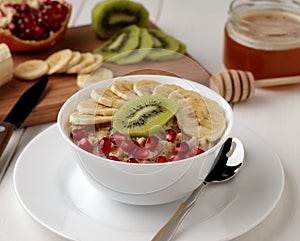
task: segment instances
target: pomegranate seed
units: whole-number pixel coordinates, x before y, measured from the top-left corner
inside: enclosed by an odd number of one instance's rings
[[[12,8],[13,6],[13,4],[12,3],[8,3],[4,5],[5,7]]]
[[[22,2],[20,6],[20,10],[25,13],[28,13],[29,12],[31,8],[30,7],[26,2]]]
[[[190,157],[202,154],[204,151],[199,148],[192,148],[190,151],[188,156],[190,156]]]
[[[127,140],[127,138],[124,134],[120,133],[115,133],[111,135],[110,138],[113,144],[118,145],[116,146],[121,146],[122,142],[126,140]]]
[[[25,32],[26,37],[25,38],[29,40],[32,39],[33,39],[34,33],[31,28],[27,28],[26,27]]]
[[[121,149],[129,155],[132,155],[139,146],[138,142],[134,140],[127,140],[123,141],[120,147],[121,147]]]
[[[63,19],[59,19],[63,21],[64,21],[68,12],[68,8],[66,6],[62,5],[61,6],[61,10],[62,16],[65,18],[62,20]]]
[[[94,149],[93,145],[86,139],[88,138],[83,138],[78,142],[78,146],[86,151],[90,152],[92,153]]]
[[[110,139],[106,137],[105,137],[101,139],[98,146],[98,151],[101,152],[106,155],[110,152],[112,147],[112,143]]]
[[[170,142],[174,142],[175,139],[177,134],[176,133],[175,131],[171,129],[167,129],[165,132],[165,140],[169,141]]]
[[[156,148],[159,142],[159,139],[155,136],[149,136],[146,140],[145,144],[145,148],[147,148],[151,150],[152,151]]]
[[[55,32],[57,32],[61,27],[61,26],[60,22],[50,22],[48,23],[51,30]]]
[[[163,163],[167,162],[167,158],[164,156],[158,156],[155,161],[157,163]]]
[[[149,151],[145,148],[139,148],[135,151],[134,156],[135,158],[140,159],[147,159],[149,156]]]
[[[134,158],[130,158],[126,161],[129,163],[140,163]]]
[[[45,32],[44,28],[43,28],[40,26],[36,26],[34,29],[34,34],[35,32],[34,39],[38,40],[40,37],[41,35],[42,37]]]
[[[87,131],[84,129],[73,129],[71,132],[71,138],[76,141],[78,141],[85,137],[87,137]]]
[[[54,11],[58,11],[60,8],[60,4],[56,1],[51,1],[50,4],[52,8]]]
[[[120,159],[118,157],[114,156],[108,156],[108,159],[116,161],[120,161]]]
[[[26,24],[30,23],[30,19],[31,20],[29,16],[27,15],[26,14],[23,18],[24,23],[26,23]]]
[[[175,152],[180,154],[182,156],[186,154],[190,149],[189,145],[187,144],[189,143],[183,142],[179,142],[181,143],[177,143],[175,147]]]
[[[52,0],[45,0],[43,1],[46,5],[50,5]]]
[[[182,159],[182,157],[181,156],[177,154],[173,154],[170,158],[169,160],[170,162],[173,161],[177,161]]]
[[[13,4],[12,6],[16,11],[16,12],[20,13],[21,12],[21,8],[20,4]]]
[[[8,27],[8,29],[12,32],[16,29],[16,25],[12,22],[10,23],[9,23],[7,27]]]

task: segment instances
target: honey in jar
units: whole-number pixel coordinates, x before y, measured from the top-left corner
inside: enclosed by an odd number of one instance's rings
[[[227,69],[238,69],[252,72],[256,80],[273,77],[296,75],[300,75],[300,2],[295,1],[253,0],[236,0],[231,3],[229,11],[229,17],[224,29],[224,64]]]

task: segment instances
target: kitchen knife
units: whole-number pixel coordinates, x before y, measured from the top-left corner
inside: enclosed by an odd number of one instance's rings
[[[20,128],[23,123],[32,110],[37,104],[43,95],[47,85],[48,81],[48,76],[44,76],[42,79],[37,82],[22,94],[22,95],[11,110],[3,120],[0,124],[0,158],[4,151],[14,130]],[[8,164],[4,163],[10,160],[2,160],[1,159],[0,166],[0,173],[2,173],[2,169]]]

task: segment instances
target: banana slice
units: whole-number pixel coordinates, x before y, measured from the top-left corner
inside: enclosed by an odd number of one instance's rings
[[[156,86],[155,86],[153,90],[153,94],[156,95],[160,95],[168,98],[169,95],[174,91],[179,90],[177,89],[182,89],[182,87],[176,85],[170,84],[161,84]]]
[[[77,85],[82,88],[94,83],[108,79],[109,79],[113,78],[113,73],[110,69],[102,67],[93,72],[93,74],[78,74],[77,77]]]
[[[80,69],[78,73],[81,74],[88,74],[92,72],[98,68],[100,67],[103,62],[103,58],[102,55],[96,54],[94,56],[94,62],[81,69]]]
[[[209,139],[210,142],[213,142],[219,139],[223,134],[225,130],[226,126],[226,120],[224,112],[220,105],[216,102],[209,99],[205,98],[206,103],[209,113],[210,120],[212,125],[212,133]]]
[[[120,98],[120,97],[113,93],[109,87],[97,87],[99,88],[94,88],[91,93],[91,98],[98,103],[99,103],[106,106],[116,108],[125,103],[125,101],[121,99]]]
[[[192,108],[185,99],[181,99],[177,101],[178,105],[178,110],[176,114],[177,122],[179,127],[182,131],[185,134],[191,137],[195,137],[198,139],[200,139],[199,127],[199,123],[196,115],[193,109]]]
[[[203,96],[196,92],[191,90],[183,89],[178,89],[180,90],[176,90],[176,93],[185,98],[189,104],[193,109],[195,112],[199,122],[204,118],[204,117],[209,115],[209,112],[206,103],[206,98],[203,97]]]
[[[134,82],[129,80],[117,80],[112,83],[111,88],[112,92],[113,92],[121,98],[125,100],[127,100],[138,97],[138,95],[134,92],[133,88]]]
[[[82,57],[80,62],[66,70],[65,72],[69,74],[78,74],[81,70],[82,69],[86,67],[94,62],[94,55],[92,53],[86,52],[87,53],[82,53],[81,56]]]
[[[162,86],[164,86],[174,90],[182,90],[183,88],[175,84],[162,84]]]
[[[200,145],[204,150],[208,149],[213,142],[219,139],[222,135],[226,127],[226,121],[225,116],[223,110],[220,105],[216,102],[205,97],[194,91],[182,89],[180,89],[173,92],[169,95],[169,98],[175,100],[180,104],[184,99],[184,104],[180,106],[177,114],[176,115],[178,122],[179,127],[181,128],[183,132],[192,137],[196,137],[200,141]],[[195,119],[197,122],[196,124]]]
[[[48,73],[49,75],[63,71],[68,64],[72,57],[72,51],[69,49],[63,49],[52,54],[45,60],[49,67]]]
[[[34,80],[41,77],[46,74],[47,74],[49,67],[47,63],[45,61],[41,60],[34,59],[32,60],[25,61],[16,66],[14,70],[14,74],[17,78],[25,80]]]
[[[68,63],[66,67],[60,70],[59,73],[63,73],[68,69],[72,67],[80,62],[82,57],[80,52],[78,51],[73,51],[72,54],[72,56]]]
[[[2,43],[3,44],[0,44],[0,82],[0,87],[9,82],[12,80],[14,72],[13,69],[13,62],[10,50],[8,46],[6,44]]]
[[[69,68],[75,65],[80,62],[80,61],[82,57],[80,52],[78,51],[73,51],[72,54],[72,56],[67,66],[67,68]]]
[[[78,112],[74,112],[70,115],[69,122],[75,125],[88,125],[99,124],[108,123],[112,121],[112,116],[98,116],[85,114]]]
[[[87,99],[78,103],[77,107],[77,111],[84,114],[97,115],[108,116],[112,116],[113,114],[117,109],[113,108],[98,104],[98,103],[91,99]]]
[[[153,94],[153,90],[155,87],[156,86],[160,84],[160,83],[153,80],[149,80],[145,79],[143,80],[139,80],[134,82],[133,88],[135,92],[138,96],[152,95]]]
[[[200,122],[207,116],[209,116],[209,112],[207,107],[205,99],[202,97],[196,98],[188,97],[190,98],[186,98],[186,99],[188,103],[193,109],[194,110],[199,122]]]

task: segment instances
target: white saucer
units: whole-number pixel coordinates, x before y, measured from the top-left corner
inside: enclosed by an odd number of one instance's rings
[[[96,241],[100,240],[113,241],[119,240],[142,241],[149,241],[155,233],[169,218],[177,208],[182,200],[167,204],[155,206],[138,206],[123,204],[109,199],[101,194],[88,183],[78,168],[75,155],[62,139],[55,124],[46,130],[29,143],[18,159],[14,172],[14,182],[17,195],[24,208],[40,223],[49,229],[68,239],[80,241]],[[241,139],[246,148],[245,164],[237,177],[230,181],[222,184],[211,184],[203,190],[197,204],[187,217],[178,231],[174,241],[198,241],[200,236],[204,241],[230,240],[246,232],[258,224],[271,212],[278,202],[283,191],[284,183],[284,172],[278,156],[271,151],[266,143],[255,134],[244,127],[237,125],[234,129],[233,134]]]

